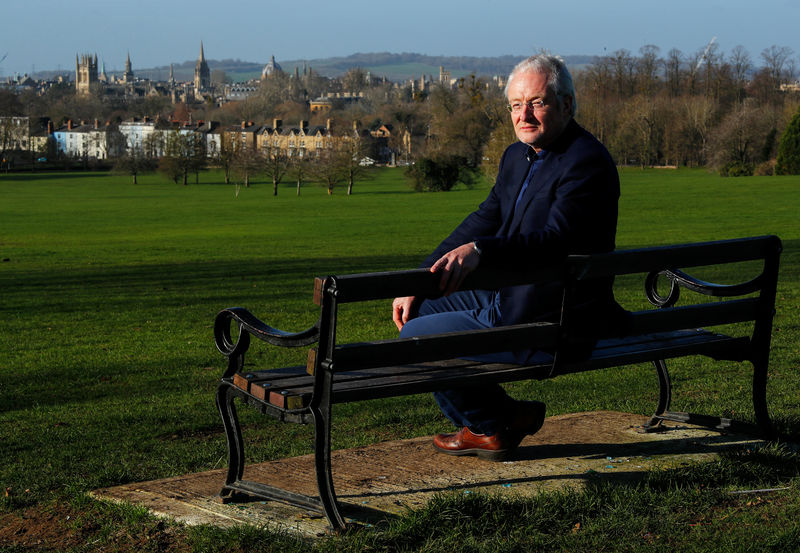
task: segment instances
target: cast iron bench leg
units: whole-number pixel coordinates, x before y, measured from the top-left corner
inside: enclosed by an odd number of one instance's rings
[[[326,516],[335,532],[344,529],[346,525],[339,511],[335,494],[332,477],[331,460],[331,406],[327,401],[318,406],[309,406],[314,419],[315,441],[314,445],[315,453],[315,470],[320,499]]]
[[[668,411],[671,403],[671,393],[672,387],[669,373],[664,360],[654,360],[653,363],[657,373],[659,384],[659,401],[655,413],[643,427],[645,432],[654,432],[660,430],[660,426],[662,422],[661,416]]]
[[[226,486],[242,479],[244,467],[244,451],[242,435],[234,402],[234,396],[229,385],[221,384],[217,389],[216,401],[224,426],[228,449],[228,470],[224,486],[220,494],[221,500],[226,503],[234,499],[236,491]]]
[[[753,403],[756,420],[765,437],[771,440],[777,439],[777,434],[769,415],[766,398],[767,384],[767,375],[768,359],[764,359],[765,356],[759,356],[763,358],[753,360],[753,382],[752,387]]]

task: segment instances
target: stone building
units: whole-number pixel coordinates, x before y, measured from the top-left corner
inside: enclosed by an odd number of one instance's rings
[[[98,75],[98,60],[96,54],[92,55],[85,54],[79,57],[76,54],[76,78],[75,80],[77,93],[83,95],[89,95],[94,84],[99,82]]]
[[[263,126],[257,134],[257,147],[263,153],[278,151],[289,157],[309,157],[314,158],[319,157],[323,150],[332,147],[331,121],[327,120],[326,125],[309,126],[308,121],[300,121],[298,125],[292,126],[284,126],[282,120],[274,119],[271,126]]]

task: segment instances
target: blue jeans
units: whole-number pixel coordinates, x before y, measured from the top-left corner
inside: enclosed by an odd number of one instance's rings
[[[457,292],[449,296],[425,301],[421,304],[418,317],[407,322],[399,334],[403,338],[431,334],[490,328],[495,327],[500,320],[498,296],[496,292],[478,290]],[[457,428],[468,427],[473,433],[492,435],[503,431],[509,423],[515,402],[498,383],[476,387],[469,386],[436,392],[432,394],[445,415]],[[512,352],[499,352],[467,357],[481,361],[507,363],[518,362]]]

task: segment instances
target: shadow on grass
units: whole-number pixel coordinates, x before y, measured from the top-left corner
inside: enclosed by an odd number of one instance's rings
[[[73,180],[85,181],[99,179],[108,179],[110,175],[108,172],[104,171],[93,172],[81,170],[77,170],[73,172],[68,171],[25,173],[0,173],[0,182],[4,176],[10,181],[25,182],[34,182],[46,180],[54,180],[58,181]]]
[[[259,317],[277,317],[303,327],[285,329],[296,332],[314,323],[319,311],[312,301],[313,277],[358,272],[370,272],[416,267],[419,258],[386,255],[342,258],[319,258],[275,261],[261,258],[245,263],[230,261],[202,261],[159,265],[95,266],[63,273],[35,271],[5,272],[3,300],[0,304],[0,319],[6,322],[4,333],[12,352],[25,359],[26,366],[0,372],[0,412],[75,402],[79,404],[149,393],[167,400],[183,374],[198,367],[198,359],[216,358],[222,372],[223,361],[214,348],[210,330],[218,310],[242,304]],[[79,352],[65,359],[63,352]],[[197,344],[186,349],[186,339]],[[44,381],[69,385],[44,385]],[[391,323],[387,307],[387,324]]]

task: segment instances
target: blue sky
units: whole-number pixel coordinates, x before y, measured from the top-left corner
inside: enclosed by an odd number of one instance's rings
[[[0,77],[46,69],[73,70],[77,53],[96,53],[108,71],[123,69],[126,52],[130,52],[134,70],[197,59],[201,39],[208,59],[230,58],[263,63],[273,54],[278,61],[343,56],[358,52],[414,52],[433,55],[491,56],[508,54],[523,55],[546,48],[554,53],[600,55],[624,48],[636,53],[645,43],[660,46],[662,55],[674,47],[689,55],[702,49],[714,36],[721,52],[726,54],[737,45],[743,45],[758,64],[761,51],[773,45],[791,47],[796,62],[800,61],[800,2],[796,0],[762,0],[754,3],[741,0],[606,0],[572,0],[561,2],[501,2],[486,0],[404,0],[397,2],[377,2],[373,0],[191,0],[3,0],[0,15],[0,58],[8,54],[0,66]]]

